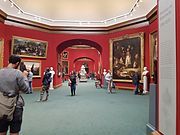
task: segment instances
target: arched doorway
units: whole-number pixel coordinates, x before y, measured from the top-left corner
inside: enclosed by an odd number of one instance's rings
[[[95,62],[92,58],[84,57],[80,57],[76,59],[75,59],[73,63],[75,63],[73,65],[75,70],[78,71],[80,71],[81,66],[84,65],[85,67],[86,73],[94,72],[95,70]]]
[[[58,72],[62,72],[64,70],[62,70],[64,65],[61,64],[64,63],[68,63],[68,73],[66,73],[66,77],[72,70],[75,70],[74,63],[75,62],[81,58],[81,60],[84,59],[90,60],[96,68],[97,71],[98,69],[98,73],[101,70],[99,66],[102,65],[101,57],[102,49],[101,45],[93,41],[85,39],[73,39],[62,42],[58,45],[56,49],[57,50],[58,58]],[[75,46],[89,46],[89,50],[82,54],[83,49],[80,51],[81,53],[77,53],[73,55],[68,51],[66,50],[69,48]],[[91,51],[92,53],[91,55],[94,53],[96,56],[90,56],[86,55]],[[86,67],[86,70],[89,70],[89,67]],[[94,48],[94,52],[92,52],[92,48]],[[61,54],[66,54],[65,57]],[[87,62],[84,63],[87,64]],[[67,55],[68,53],[68,57]]]
[[[57,46],[57,52],[60,53],[65,49],[74,45],[86,45],[96,48],[100,53],[101,54],[102,53],[102,49],[101,45],[100,45],[96,42],[90,40],[84,39],[70,39],[72,40],[68,40],[61,43]]]

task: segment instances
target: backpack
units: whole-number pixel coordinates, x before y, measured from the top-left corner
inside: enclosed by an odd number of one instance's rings
[[[15,110],[17,99],[18,95],[11,95],[1,92],[0,93],[0,119],[7,119],[5,120],[11,121],[13,118],[13,114]]]

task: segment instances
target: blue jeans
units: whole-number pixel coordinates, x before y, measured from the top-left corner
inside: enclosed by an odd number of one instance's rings
[[[135,88],[136,86],[134,94],[136,95],[140,92],[138,92],[139,86],[138,82],[136,85],[135,83]]]
[[[30,89],[29,93],[32,93],[33,92],[32,87],[32,81],[29,81],[29,87],[30,87],[29,91]]]
[[[77,84],[71,84],[71,96],[74,96],[75,95],[76,85]]]

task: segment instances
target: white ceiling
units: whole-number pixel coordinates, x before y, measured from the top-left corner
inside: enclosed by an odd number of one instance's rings
[[[105,25],[106,26],[122,22],[128,20],[140,17],[147,15],[147,13],[155,7],[157,3],[157,0],[143,0],[143,2],[139,2],[139,7],[134,8],[136,9],[136,10],[131,17],[130,15],[127,17],[118,18],[115,17],[120,16],[129,13],[132,8],[137,1],[138,0],[12,0],[7,0],[4,2],[5,0],[0,0],[0,9],[2,10],[9,15],[16,16],[30,20],[37,21],[47,24],[55,26],[67,25],[74,26],[78,25],[85,26],[83,25],[92,26],[101,26]],[[25,14],[21,13],[22,14],[17,14],[18,10],[15,6],[11,7],[11,5],[10,1],[14,2],[22,11],[29,14],[30,12],[30,15]],[[39,19],[35,20],[34,16],[31,16],[32,14],[36,16],[36,15],[41,17],[40,21]],[[107,21],[107,20],[111,18],[116,18],[111,20]],[[46,20],[46,18],[48,19],[52,19],[52,21]],[[61,20],[67,20],[66,22],[64,21],[64,22]],[[97,21],[95,22],[92,21]]]

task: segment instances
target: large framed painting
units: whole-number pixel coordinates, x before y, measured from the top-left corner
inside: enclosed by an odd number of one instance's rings
[[[39,60],[27,60],[23,59],[22,62],[24,62],[24,64],[26,68],[27,69],[31,70],[33,72],[33,76],[34,78],[41,77],[41,61]]]
[[[158,46],[158,33],[159,32],[155,31],[151,33],[150,34],[150,38],[149,36],[150,40],[149,39],[150,43],[150,57],[151,65],[150,67],[151,79],[152,77],[155,83],[157,82],[157,77],[158,79],[157,74],[157,66],[158,62],[157,64],[158,60],[158,48],[157,50]]]
[[[62,72],[66,73],[64,74],[67,75],[69,74],[69,61],[64,61],[63,59],[62,64]]]
[[[48,42],[46,41],[37,40],[28,38],[13,36],[12,43],[11,53],[17,55],[18,55],[22,57],[26,57],[41,58],[46,58],[47,56],[47,54]]]
[[[4,39],[0,38],[0,69],[3,68],[3,64],[4,54]]]
[[[127,35],[117,38],[111,39],[110,42],[110,66],[112,71],[113,77],[113,81],[126,82],[132,82],[132,77],[135,72],[137,72],[141,75],[143,71],[144,63],[144,34],[142,31],[141,33],[131,34],[132,35]],[[142,81],[142,76],[141,79]]]

